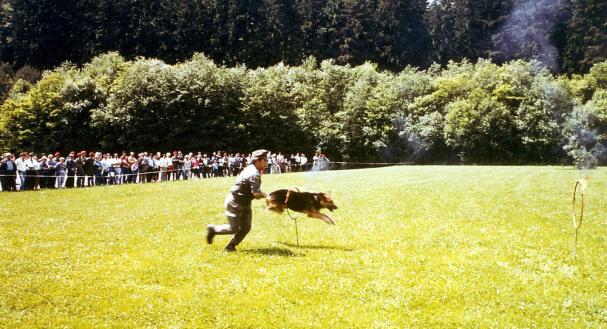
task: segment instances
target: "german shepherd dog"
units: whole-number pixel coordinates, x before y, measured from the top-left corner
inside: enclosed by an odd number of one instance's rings
[[[300,192],[295,190],[280,189],[272,192],[266,198],[267,209],[278,213],[282,213],[287,208],[294,211],[305,213],[309,217],[317,218],[329,224],[334,225],[335,223],[330,217],[319,212],[323,207],[332,211],[337,208],[330,196],[325,193]]]

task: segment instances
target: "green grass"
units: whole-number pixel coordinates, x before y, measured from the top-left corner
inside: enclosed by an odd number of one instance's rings
[[[572,258],[573,232],[570,206],[573,187],[580,173],[572,169],[555,167],[408,167],[263,176],[263,191],[296,186],[310,190],[331,192],[339,209],[331,214],[338,224],[332,227],[316,219],[298,218],[301,247],[297,247],[294,224],[288,217],[267,213],[259,200],[253,203],[253,229],[234,255],[221,252],[229,237],[220,235],[212,246],[205,243],[206,224],[224,222],[223,199],[235,178],[69,190],[0,194],[0,327],[31,327],[310,328],[497,327],[502,328],[607,328],[607,169],[589,171],[590,182],[586,195],[586,218],[581,228],[577,261]]]

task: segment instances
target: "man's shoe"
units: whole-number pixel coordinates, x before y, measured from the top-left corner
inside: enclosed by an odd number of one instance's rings
[[[235,246],[231,245],[233,244],[229,244],[225,247],[225,251],[228,252],[235,252],[236,250]]]
[[[216,233],[214,228],[212,226],[208,226],[207,229],[207,238],[206,236],[207,242],[208,244],[212,244],[213,240],[214,237]]]

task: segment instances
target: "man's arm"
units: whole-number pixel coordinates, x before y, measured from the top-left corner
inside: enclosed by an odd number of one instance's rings
[[[250,179],[251,192],[252,192],[254,198],[257,199],[265,198],[267,194],[261,191],[261,176],[258,174],[253,176]]]

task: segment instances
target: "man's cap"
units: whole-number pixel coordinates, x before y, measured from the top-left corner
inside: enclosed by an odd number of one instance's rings
[[[252,152],[251,156],[251,160],[253,161],[263,159],[267,159],[267,156],[269,151],[264,149],[259,149],[261,150],[256,150]]]

